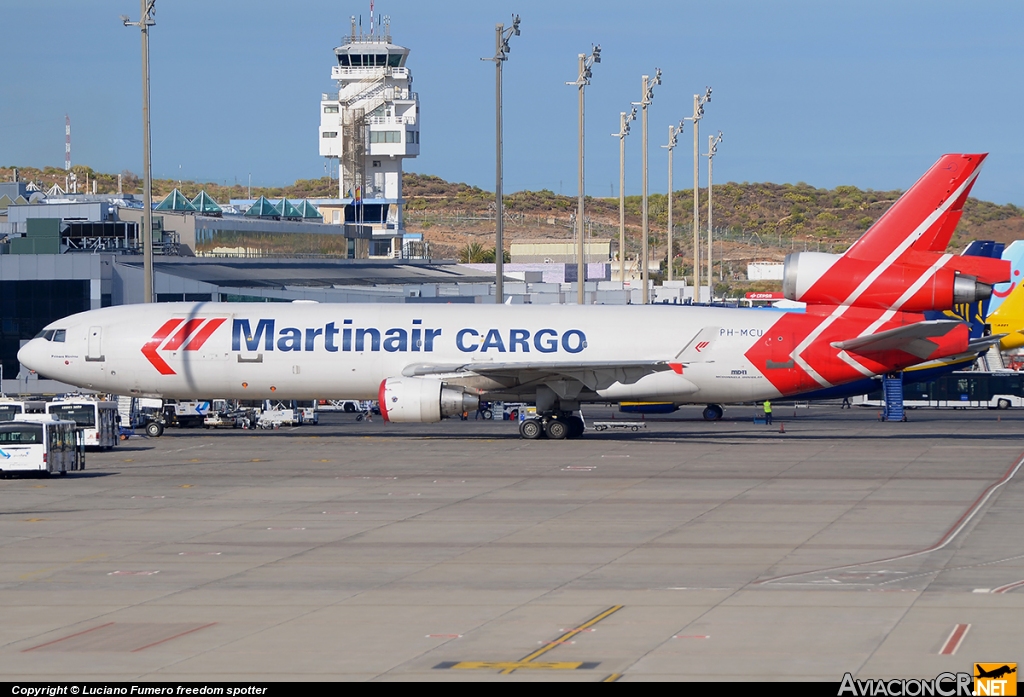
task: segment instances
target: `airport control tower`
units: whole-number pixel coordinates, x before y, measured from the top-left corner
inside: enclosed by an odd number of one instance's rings
[[[391,43],[389,21],[386,17],[380,30],[364,34],[353,16],[350,35],[340,47],[334,48],[337,64],[332,67],[331,78],[337,82],[338,93],[322,94],[319,141],[321,156],[338,160],[339,197],[345,203],[344,222],[372,226],[379,255],[385,240],[400,246],[403,227],[402,212],[402,160],[419,154],[420,143],[418,95],[412,91],[412,76],[406,65],[409,49]]]

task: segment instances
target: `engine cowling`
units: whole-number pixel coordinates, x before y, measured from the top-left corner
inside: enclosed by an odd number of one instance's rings
[[[461,390],[446,387],[441,380],[434,378],[388,378],[382,381],[379,389],[378,398],[382,416],[387,421],[399,423],[414,422],[424,423],[437,422],[443,418],[475,410],[479,404],[479,398],[475,395],[466,393]]]
[[[955,304],[979,301],[991,296],[992,286],[957,270],[957,258],[936,269],[933,264],[941,258],[938,254],[923,263],[892,263],[879,271],[880,263],[836,255],[812,252],[801,252],[787,255],[784,268],[783,293],[786,298],[813,304],[846,305],[877,309],[891,309],[898,305],[899,310],[913,312],[951,309]]]

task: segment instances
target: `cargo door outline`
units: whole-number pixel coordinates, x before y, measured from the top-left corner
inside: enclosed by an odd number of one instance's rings
[[[769,350],[769,356],[766,362],[766,369],[792,369],[794,366],[794,361],[792,353],[795,347],[791,334],[781,333],[777,330],[774,331],[768,330],[765,335],[766,337],[765,342]]]

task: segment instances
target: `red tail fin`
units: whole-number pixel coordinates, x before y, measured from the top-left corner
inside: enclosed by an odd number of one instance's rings
[[[988,154],[948,154],[942,156],[847,252],[846,256],[867,261],[883,261],[911,237],[910,249],[922,252],[944,252],[961,217],[963,205],[980,171],[981,165]]]

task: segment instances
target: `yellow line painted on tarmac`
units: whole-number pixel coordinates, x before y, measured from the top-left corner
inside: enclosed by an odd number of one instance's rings
[[[621,609],[623,605],[617,605],[611,607],[587,621],[583,624],[567,632],[550,643],[520,659],[520,662],[530,662],[534,660],[580,633],[584,630],[589,628]],[[503,674],[511,673],[515,669],[503,671]]]
[[[191,488],[194,486],[190,484],[186,484],[184,485],[180,485],[180,488]]]
[[[28,518],[30,519],[25,519],[24,523],[25,522],[40,522],[48,520],[49,519],[41,518]]]
[[[516,670],[574,670],[595,668],[598,664],[594,662],[564,661],[560,662],[546,661],[539,662],[535,660],[560,645],[568,643],[570,639],[594,626],[622,608],[622,605],[616,605],[605,610],[579,626],[568,631],[553,641],[547,643],[541,648],[516,661],[464,661],[438,664],[435,668],[466,670],[497,670],[504,676]],[[603,681],[612,682],[622,676],[617,673],[609,676]]]

